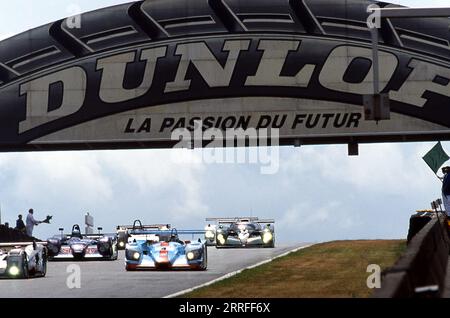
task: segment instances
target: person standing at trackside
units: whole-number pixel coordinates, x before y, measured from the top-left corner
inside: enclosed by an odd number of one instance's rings
[[[26,227],[23,221],[23,218],[21,214],[20,215],[19,213],[18,218],[16,221],[16,227],[15,229],[21,232],[25,233],[26,229]]]
[[[447,217],[450,217],[450,167],[447,166],[442,168],[442,172],[444,175],[442,179],[442,193],[443,201]]]
[[[29,209],[29,213],[26,220],[26,232],[29,237],[32,237],[33,235],[33,231],[35,224],[36,226],[43,222],[39,221],[36,221],[34,218],[33,213],[34,213],[33,209]]]

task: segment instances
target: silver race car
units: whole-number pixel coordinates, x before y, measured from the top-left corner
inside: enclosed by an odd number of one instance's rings
[[[25,243],[0,243],[0,278],[10,278],[15,279],[19,278],[26,279],[30,277],[44,277],[47,272],[47,262],[48,258],[47,249],[42,243],[30,242]]]
[[[270,219],[260,219],[257,217],[235,217],[233,218],[207,218],[206,221],[212,222],[212,221],[216,222],[216,225],[209,224],[206,229],[205,235],[205,239],[211,246],[213,241],[215,241],[216,248],[227,248],[254,247],[273,248],[275,245],[274,220]]]
[[[216,241],[217,225],[215,224],[208,224],[205,228],[205,236],[204,238],[207,246],[214,246],[216,245]]]
[[[60,227],[61,234],[48,239],[47,242],[49,260],[74,260],[78,261],[89,260],[117,260],[118,256],[117,241],[117,234],[101,234],[102,228],[98,228],[99,232],[98,234],[82,234],[79,225],[75,224],[72,228],[71,234],[63,234],[64,229]]]

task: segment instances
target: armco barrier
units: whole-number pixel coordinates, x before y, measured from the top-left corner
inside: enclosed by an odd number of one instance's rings
[[[375,291],[373,295],[374,298],[395,298],[426,297],[430,296],[437,297],[441,296],[444,290],[446,271],[449,253],[449,238],[447,232],[447,219],[443,216],[434,216],[411,240],[404,255],[400,258],[394,266],[385,272],[382,279],[381,288]],[[429,292],[421,292],[424,287],[431,287],[424,289]]]

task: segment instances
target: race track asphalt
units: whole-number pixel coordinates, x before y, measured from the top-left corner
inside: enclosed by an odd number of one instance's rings
[[[49,262],[47,276],[43,278],[36,278],[25,280],[0,280],[0,298],[7,298],[11,297],[18,298],[91,298],[95,297],[104,298],[119,297],[130,298],[159,298],[208,282],[229,273],[271,258],[305,244],[279,246],[273,249],[226,249],[218,250],[214,247],[208,247],[208,270],[204,272],[178,271],[162,271],[126,272],[124,266],[124,254],[121,250],[118,261],[62,262]],[[71,289],[67,287],[67,281],[71,273],[66,272],[70,264],[77,264],[81,270],[81,289]]]

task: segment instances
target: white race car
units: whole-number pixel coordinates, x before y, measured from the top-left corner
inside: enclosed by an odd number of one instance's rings
[[[205,239],[209,241],[209,245],[213,245],[212,241],[215,241],[216,248],[250,248],[254,247],[269,248],[275,248],[275,231],[274,226],[275,220],[271,219],[260,219],[257,217],[234,217],[230,218],[207,218],[206,221],[213,221],[217,222],[215,229],[210,225],[208,225],[205,235]]]
[[[31,277],[45,277],[47,270],[47,248],[42,244],[34,242],[32,243],[0,243],[0,278],[23,278],[25,279]]]
[[[205,237],[206,245],[209,246],[215,246],[216,244],[217,225],[213,224],[214,225],[208,224],[205,228]]]

